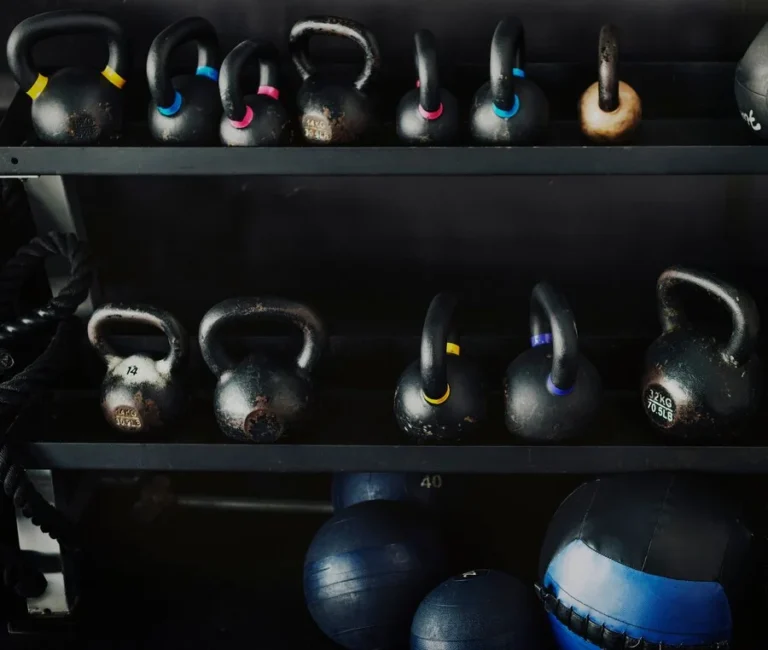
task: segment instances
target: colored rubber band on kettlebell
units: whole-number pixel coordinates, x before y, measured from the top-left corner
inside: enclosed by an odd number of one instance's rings
[[[47,85],[49,78],[39,73],[36,80],[33,84],[25,93],[34,100],[38,98],[41,93],[43,92]]]
[[[432,121],[438,119],[443,113],[443,104],[441,103],[436,111],[428,111],[420,105],[418,106],[418,110],[420,114],[424,119]]]
[[[165,116],[172,116],[176,114],[180,110],[182,103],[182,97],[180,92],[176,91],[174,101],[172,105],[168,107],[157,107],[159,113]]]
[[[495,115],[503,119],[508,119],[513,117],[519,112],[520,104],[519,98],[516,94],[514,98],[514,103],[511,109],[505,111],[497,106],[496,104],[492,104],[493,112],[494,110]]]
[[[460,356],[460,345],[458,344],[449,342],[446,346],[446,353],[451,355]]]
[[[127,81],[114,70],[110,66],[106,66],[101,73],[106,79],[118,89],[122,89]]]
[[[232,126],[237,129],[243,129],[249,126],[253,120],[254,114],[253,110],[250,106],[246,105],[246,110],[245,115],[242,120],[229,120]]]
[[[278,89],[272,86],[259,86],[257,93],[259,95],[265,95],[270,97],[278,101],[280,93]]]
[[[531,347],[536,347],[541,345],[550,344],[552,343],[552,333],[543,333],[532,336],[530,340],[531,344]]]
[[[547,388],[550,393],[555,396],[565,396],[569,394],[574,391],[574,386],[569,387],[571,388],[563,389],[559,388],[554,384],[552,380],[551,375],[547,375]]]
[[[215,68],[208,66],[201,66],[196,69],[196,75],[206,77],[218,83],[219,75],[219,71]]]
[[[438,398],[431,398],[422,391],[422,396],[426,402],[432,405],[438,405],[442,404],[447,401],[450,395],[451,390],[450,389],[450,385],[447,385],[446,392],[442,397]]]
[[[512,74],[516,77],[520,78],[524,78],[527,76],[526,75],[525,71],[519,68],[513,68]]]

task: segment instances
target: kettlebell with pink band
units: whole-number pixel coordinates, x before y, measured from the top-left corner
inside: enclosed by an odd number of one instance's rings
[[[435,37],[429,30],[421,30],[414,35],[415,51],[415,63],[418,75],[416,87],[407,93],[400,101],[397,112],[397,132],[400,139],[408,144],[421,145],[447,144],[455,139],[458,129],[458,109],[455,97],[448,91],[440,87]]]
[[[286,142],[290,137],[290,120],[288,114],[279,99],[280,95],[277,79],[276,51],[273,45],[264,41],[246,40],[237,45],[225,58],[222,64],[219,79],[219,89],[223,111],[220,128],[220,135],[223,144],[230,146],[273,146]],[[259,85],[255,94],[244,95],[242,88],[242,72],[244,67],[251,62],[258,63],[259,71]]]

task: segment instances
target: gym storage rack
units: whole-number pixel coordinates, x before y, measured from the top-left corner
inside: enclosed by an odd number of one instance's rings
[[[248,148],[159,146],[151,141],[145,124],[146,94],[140,68],[134,68],[125,134],[113,146],[47,147],[35,142],[29,119],[29,99],[19,92],[9,104],[0,128],[0,175],[24,179],[37,228],[73,231],[92,242],[100,277],[93,301],[154,302],[180,315],[193,339],[202,313],[218,300],[236,295],[301,294],[328,319],[333,339],[325,364],[339,364],[325,373],[327,410],[317,422],[279,444],[253,445],[228,442],[215,425],[211,404],[212,378],[200,367],[193,369],[199,392],[186,418],[157,438],[129,439],[112,431],[102,419],[95,387],[103,366],[90,363],[91,376],[76,390],[58,392],[50,419],[43,418],[25,451],[27,467],[51,470],[92,470],[226,472],[434,471],[451,473],[578,474],[620,471],[677,470],[738,473],[768,473],[768,449],[759,438],[766,416],[755,422],[755,435],[731,446],[678,446],[659,441],[643,417],[638,387],[643,349],[658,332],[653,295],[654,279],[665,266],[678,262],[720,271],[752,290],[765,314],[761,239],[764,197],[753,175],[768,173],[768,150],[752,137],[734,109],[732,62],[622,63],[622,74],[643,98],[644,122],[632,145],[610,147],[586,143],[574,118],[577,97],[595,79],[594,50],[600,22],[596,20],[574,63],[532,63],[528,68],[550,98],[553,120],[547,140],[535,147],[478,147],[464,140],[451,147],[420,148],[397,145],[391,120],[361,146]],[[601,416],[584,442],[562,445],[525,445],[508,435],[498,407],[481,439],[454,446],[406,445],[393,420],[391,400],[398,374],[417,354],[417,335],[430,295],[447,286],[477,296],[469,306],[467,354],[477,354],[497,392],[490,399],[499,407],[502,370],[524,346],[529,288],[546,276],[568,296],[585,334],[585,351],[601,370],[608,391]],[[454,77],[445,80],[464,107],[486,72],[484,65],[457,65]],[[393,116],[396,99],[411,84],[412,64],[403,64],[399,76],[383,78],[381,114]],[[286,98],[295,93],[295,75],[284,71]],[[379,368],[360,388],[355,374]],[[382,314],[396,307],[404,312],[380,324]],[[365,268],[367,281],[349,284]]]

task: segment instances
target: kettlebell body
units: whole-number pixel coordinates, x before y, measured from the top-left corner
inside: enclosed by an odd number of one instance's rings
[[[223,144],[230,146],[268,146],[277,145],[289,139],[290,133],[290,120],[287,112],[279,100],[279,91],[277,87],[277,66],[274,60],[276,56],[274,45],[260,41],[244,41],[234,48],[223,61],[219,81],[219,88],[223,114],[220,125],[220,137]],[[257,93],[243,96],[240,81],[242,69],[251,59],[259,62],[259,87]]]
[[[218,143],[219,125],[222,109],[218,85],[219,72],[218,68],[219,58],[217,37],[211,24],[201,17],[190,17],[177,22],[166,28],[155,38],[148,53],[146,69],[151,98],[148,111],[149,130],[155,140],[168,144],[204,145]],[[195,74],[187,74],[170,77],[170,56],[178,47],[187,42],[195,42],[198,52],[198,64]]]
[[[487,414],[487,404],[484,379],[479,369],[470,361],[461,357],[458,336],[451,323],[457,302],[456,297],[448,293],[441,293],[435,297],[429,307],[422,334],[420,360],[409,365],[399,379],[394,400],[394,411],[397,423],[403,433],[419,442],[454,442],[475,433],[483,424]]]
[[[594,142],[607,144],[625,142],[629,140],[640,123],[642,114],[642,104],[639,96],[629,84],[619,80],[618,71],[618,43],[615,26],[605,24],[601,29],[599,47],[598,81],[589,86],[580,99],[579,106],[580,127],[583,133]]]
[[[644,409],[651,422],[664,434],[685,440],[733,438],[757,408],[762,390],[762,368],[754,351],[759,325],[759,316],[753,300],[748,294],[708,274],[673,266],[659,277],[657,290],[663,333],[648,349],[642,391]],[[688,323],[676,292],[677,285],[694,285],[726,305],[731,312],[734,328],[730,340],[725,344],[692,328]]]
[[[214,396],[214,408],[217,421],[221,429],[227,436],[242,441],[273,442],[307,418],[313,403],[313,389],[310,375],[323,350],[326,340],[325,328],[318,316],[305,305],[280,298],[227,299],[210,309],[201,322],[199,337],[201,352],[206,363],[218,378]],[[238,363],[230,357],[221,344],[219,332],[223,325],[236,320],[278,320],[287,321],[302,329],[305,343],[295,363],[290,364],[259,354],[250,355]]]
[[[165,426],[180,416],[186,406],[186,392],[182,376],[188,353],[186,333],[180,323],[171,314],[149,306],[132,306],[107,304],[95,310],[88,323],[88,334],[91,344],[107,363],[107,369],[101,388],[101,405],[106,419],[114,427],[126,433],[148,432]],[[133,354],[127,357],[118,356],[105,339],[105,326],[117,323],[136,323],[155,326],[162,330],[169,339],[170,352],[163,360],[156,360],[145,354]]]
[[[456,99],[451,93],[440,87],[435,38],[429,30],[421,30],[415,34],[415,62],[418,74],[417,88],[406,93],[399,103],[397,111],[397,133],[401,141],[414,145],[434,145],[451,143],[458,133],[458,108]]]
[[[535,143],[543,137],[549,121],[549,106],[545,94],[534,82],[527,78],[523,67],[524,53],[524,34],[522,25],[517,18],[505,18],[498,24],[494,34],[491,49],[490,80],[481,86],[474,96],[470,113],[470,130],[474,140],[483,144],[496,145],[522,145]]]
[[[760,137],[764,138],[768,137],[768,24],[766,24],[757,35],[737,65],[734,84],[734,89],[736,100],[741,117],[750,128]]]
[[[370,129],[374,121],[373,104],[367,93],[369,86],[380,67],[380,55],[376,39],[363,25],[344,18],[322,16],[308,18],[298,22],[292,28],[290,34],[290,49],[294,64],[302,79],[302,84],[297,95],[297,101],[303,133],[306,140],[313,144],[348,144],[354,142]],[[365,60],[363,70],[352,84],[320,77],[309,57],[309,40],[315,35],[338,36],[352,40],[363,50]]]
[[[60,10],[33,16],[19,23],[10,35],[7,45],[7,52],[10,69],[22,89],[32,98],[31,119],[36,135],[45,143],[57,145],[89,145],[117,136],[122,128],[123,116],[123,101],[122,94],[128,62],[127,44],[122,30],[116,22],[104,15],[93,12],[74,10]],[[109,47],[109,61],[101,72],[85,68],[68,67],[59,70],[47,77],[34,69],[31,53],[32,47],[41,40],[57,35],[96,32],[105,36]]]

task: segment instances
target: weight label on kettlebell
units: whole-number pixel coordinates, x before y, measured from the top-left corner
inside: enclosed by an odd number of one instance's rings
[[[137,430],[142,428],[142,422],[138,412],[134,407],[117,407],[114,411],[114,415],[115,425],[119,428],[127,430]]]
[[[441,475],[425,475],[422,479],[420,486],[429,489],[433,488],[437,489],[441,488],[443,483]]]
[[[306,139],[313,141],[330,142],[332,138],[332,132],[327,120],[309,116],[305,116],[302,121],[303,130]]]
[[[659,386],[647,388],[645,396],[646,409],[650,417],[655,421],[662,426],[668,426],[673,423],[675,416],[675,411],[676,407],[674,401],[666,390]]]
[[[127,367],[126,375],[137,375],[138,371],[138,366],[132,365],[131,365]]]

